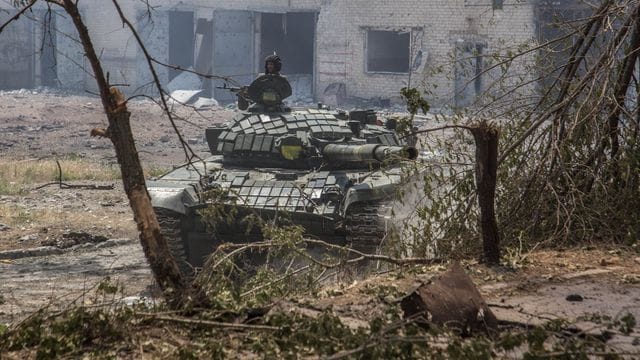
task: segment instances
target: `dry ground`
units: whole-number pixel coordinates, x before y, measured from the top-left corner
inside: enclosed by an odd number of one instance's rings
[[[0,153],[3,159],[53,158],[66,156],[83,157],[93,160],[115,162],[115,154],[108,140],[89,137],[90,130],[97,127],[106,127],[107,121],[102,111],[100,99],[92,96],[77,95],[19,90],[21,91],[0,92]],[[184,161],[185,157],[173,128],[161,109],[151,100],[133,100],[127,105],[132,115],[132,129],[135,135],[140,156],[142,161],[160,166],[170,166]],[[204,154],[208,148],[203,140],[204,129],[212,124],[224,122],[233,116],[233,112],[224,108],[205,109],[197,111],[191,107],[175,106],[176,124],[197,153]]]
[[[70,232],[125,241],[105,241],[100,238],[97,245],[82,245],[44,256],[0,257],[0,322],[13,322],[41,306],[49,304],[60,306],[79,296],[106,276],[119,281],[124,285],[125,295],[154,296],[154,285],[139,244],[129,208],[119,181],[112,148],[106,140],[88,137],[91,128],[106,126],[97,98],[86,96],[14,92],[0,93],[0,251],[28,249],[46,245],[67,246]],[[512,256],[510,268],[490,269],[473,262],[466,264],[472,276],[498,315],[515,321],[536,323],[554,317],[576,318],[595,313],[616,316],[622,311],[630,311],[640,320],[640,255],[637,249],[609,249],[584,247],[563,250],[546,250]],[[184,161],[184,156],[168,122],[152,102],[137,102],[130,105],[133,116],[133,126],[146,170],[151,176]],[[366,320],[379,303],[365,296],[370,286],[388,285],[402,293],[436,268],[416,269],[402,277],[384,277],[336,286],[317,299],[310,299],[318,309],[331,308],[338,313],[347,312],[356,320]],[[196,150],[204,154],[207,148],[201,137],[207,124],[234,116],[231,111],[224,109],[209,110],[202,115],[190,109],[181,109],[188,122],[180,121],[180,126]],[[37,189],[42,185],[57,179],[56,159],[61,160],[65,182],[73,184],[115,185],[113,190],[61,189],[56,184]]]

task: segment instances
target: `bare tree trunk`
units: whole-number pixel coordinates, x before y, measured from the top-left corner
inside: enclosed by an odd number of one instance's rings
[[[625,106],[625,100],[632,77],[640,49],[640,5],[638,5],[631,16],[634,29],[632,33],[629,45],[625,54],[625,59],[618,75],[614,91],[614,99],[608,119],[609,133],[611,145],[611,158],[616,160],[619,150],[619,136],[618,132],[619,116],[623,107]]]
[[[183,277],[160,232],[160,228],[151,204],[150,198],[147,192],[144,175],[130,126],[130,114],[127,110],[124,96],[116,89],[109,86],[97,55],[92,44],[88,31],[82,20],[76,3],[71,0],[64,0],[61,5],[71,17],[77,30],[87,58],[91,64],[98,86],[104,109],[107,116],[109,125],[107,130],[94,129],[91,135],[99,135],[107,137],[112,141],[121,170],[124,188],[129,200],[140,235],[140,241],[147,259],[157,282],[167,295],[170,304],[177,306],[191,293],[190,288]]]
[[[480,211],[480,221],[483,246],[483,259],[487,264],[494,265],[499,264],[500,258],[500,242],[498,229],[495,212],[495,195],[497,176],[497,167],[498,141],[499,133],[497,129],[484,122],[482,122],[470,128],[476,142],[476,167],[475,171],[476,181]]]

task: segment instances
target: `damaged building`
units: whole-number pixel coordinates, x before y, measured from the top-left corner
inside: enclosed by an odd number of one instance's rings
[[[154,61],[162,84],[169,89],[198,88],[221,102],[233,101],[234,95],[219,87],[225,83],[246,85],[262,70],[264,57],[275,52],[284,60],[283,73],[289,77],[294,91],[291,101],[321,101],[336,105],[360,100],[377,101],[382,105],[399,102],[399,89],[408,86],[424,87],[433,105],[463,107],[473,103],[476,96],[485,90],[493,80],[490,72],[485,72],[488,54],[534,40],[539,36],[538,1],[505,0],[253,0],[151,0],[147,2],[122,0],[121,6],[138,31]],[[90,69],[76,40],[77,35],[67,16],[36,8],[1,34],[0,89],[46,86],[76,89],[95,89]],[[153,94],[155,90],[145,56],[129,30],[123,26],[111,2],[99,0],[83,0],[80,6],[111,83],[121,85],[128,94]],[[181,68],[228,78],[196,79]],[[9,17],[12,11],[3,11],[0,21]],[[513,66],[510,70],[526,72],[523,66]]]

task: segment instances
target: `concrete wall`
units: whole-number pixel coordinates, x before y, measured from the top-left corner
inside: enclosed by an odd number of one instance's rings
[[[463,0],[433,0],[379,1],[353,0],[348,1],[333,1],[326,11],[321,12],[318,27],[320,52],[318,62],[319,81],[317,90],[322,91],[330,82],[341,81],[346,83],[348,94],[362,97],[397,96],[400,88],[409,85],[423,85],[433,92],[433,101],[438,105],[449,103],[454,96],[454,52],[456,41],[484,41],[489,48],[497,50],[501,47],[528,42],[534,38],[533,7],[527,4],[516,6],[508,1],[503,10],[493,11],[488,0],[483,3],[476,1],[474,6]],[[422,49],[426,55],[426,65],[422,72],[410,74],[378,74],[365,72],[365,41],[367,28],[386,30],[412,31],[415,36],[413,50]]]
[[[141,1],[121,1],[123,8],[128,17],[140,28],[143,21],[148,23],[145,31],[141,31],[153,55],[165,62],[167,53],[166,24],[163,14],[170,10],[194,10],[197,17],[210,18],[215,9],[232,9],[262,12],[318,11],[315,64],[315,94],[320,96],[331,83],[340,82],[346,84],[347,95],[364,98],[378,97],[397,98],[400,88],[409,85],[426,87],[431,93],[431,100],[437,106],[452,104],[455,90],[455,49],[457,43],[468,41],[483,43],[489,51],[500,51],[535,39],[534,4],[520,0],[507,0],[502,10],[492,10],[491,0],[221,0],[214,1],[199,0],[153,0],[151,4],[152,28],[144,17],[146,9]],[[101,55],[112,83],[130,83],[129,92],[133,92],[149,81],[149,75],[140,64],[140,51],[129,31],[123,28],[111,2],[102,0],[85,0],[80,2],[97,50]],[[424,50],[426,66],[411,74],[369,73],[365,71],[366,49],[366,35],[368,29],[381,30],[412,31],[413,51]],[[526,73],[525,63],[533,59],[529,57],[516,62],[510,71]],[[92,78],[85,77],[85,88],[93,88]],[[160,74],[166,81],[166,69]]]

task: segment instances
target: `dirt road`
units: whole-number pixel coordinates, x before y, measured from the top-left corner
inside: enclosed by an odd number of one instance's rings
[[[2,253],[0,257],[0,323],[10,323],[21,319],[40,308],[50,306],[54,309],[65,307],[75,300],[82,304],[91,304],[95,286],[108,277],[111,283],[121,285],[122,291],[117,294],[118,298],[131,296],[140,297],[151,297],[158,294],[154,282],[139,243],[133,239],[107,240],[99,244],[89,244],[66,250],[59,254],[46,254],[15,259],[2,259]]]

